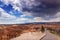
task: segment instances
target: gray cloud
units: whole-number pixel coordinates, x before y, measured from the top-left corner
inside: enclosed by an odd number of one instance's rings
[[[35,1],[29,0],[31,1],[25,1],[23,8],[23,11],[31,12],[33,16],[38,17],[46,17],[47,15],[50,16],[55,16],[53,15],[58,14],[56,13],[60,11],[60,0],[33,0]],[[23,3],[23,2],[22,1],[22,3]]]

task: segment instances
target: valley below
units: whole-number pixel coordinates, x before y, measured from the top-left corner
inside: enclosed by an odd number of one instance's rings
[[[29,24],[8,24],[10,25],[2,24],[0,26],[0,40],[60,40],[60,23],[43,23],[39,24],[35,23],[37,24],[31,23]]]

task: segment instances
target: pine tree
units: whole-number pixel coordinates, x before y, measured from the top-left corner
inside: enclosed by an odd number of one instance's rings
[[[41,28],[41,32],[44,32],[45,30],[43,26]]]

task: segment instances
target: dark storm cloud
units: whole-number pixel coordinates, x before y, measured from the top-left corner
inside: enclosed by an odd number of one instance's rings
[[[29,4],[25,2],[26,3],[24,7],[23,6],[23,11],[31,12],[33,16],[38,17],[44,17],[48,15],[48,16],[52,16],[56,14],[58,14],[56,13],[60,11],[60,0],[33,0],[35,1],[31,1]]]

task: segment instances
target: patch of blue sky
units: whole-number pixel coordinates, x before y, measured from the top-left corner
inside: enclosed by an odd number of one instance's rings
[[[14,10],[13,9],[11,4],[7,5],[2,6],[4,7],[0,7],[3,9],[7,12]]]
[[[2,2],[0,0],[0,8],[1,8],[6,11],[6,12],[10,14],[9,12],[10,12],[14,13],[11,15],[14,15],[18,17],[21,15],[22,15],[22,13],[16,10],[14,10],[12,5],[11,4],[7,5],[6,5]]]
[[[12,10],[9,14],[16,16],[16,17],[20,17],[22,14],[23,16],[22,12],[16,10]]]
[[[0,1],[0,7],[3,7],[5,4],[4,3]]]

